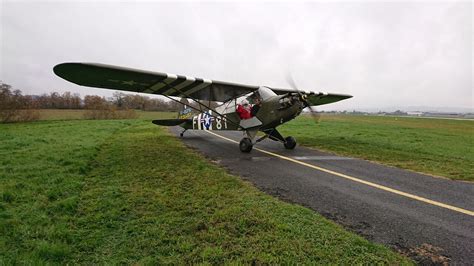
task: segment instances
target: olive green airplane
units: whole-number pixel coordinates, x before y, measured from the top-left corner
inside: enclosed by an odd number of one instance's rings
[[[288,80],[293,89],[272,88],[264,86],[253,86],[171,74],[133,69],[109,65],[93,63],[64,63],[54,66],[54,73],[60,77],[73,83],[84,86],[141,93],[161,95],[179,103],[181,98],[186,98],[194,101],[198,107],[186,106],[179,114],[178,119],[168,119],[154,120],[152,123],[163,126],[180,126],[185,130],[181,132],[181,138],[186,130],[236,130],[244,132],[239,147],[242,152],[250,152],[255,144],[267,138],[283,143],[284,147],[288,149],[294,149],[297,141],[291,136],[285,138],[275,129],[280,125],[297,117],[307,107],[314,113],[313,106],[327,104],[350,98],[351,95],[318,92],[299,90],[292,79]],[[211,101],[220,103],[216,108],[211,107]],[[256,138],[258,132],[263,132],[263,136]]]

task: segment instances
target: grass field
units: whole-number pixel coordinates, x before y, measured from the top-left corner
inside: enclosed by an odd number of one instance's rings
[[[278,128],[282,134],[295,136],[299,144],[324,150],[347,156],[357,157],[393,166],[457,180],[474,181],[474,121],[427,118],[374,116],[334,115],[323,115],[322,121],[318,124],[306,116],[302,116]],[[57,120],[82,119],[83,110],[40,110],[42,120]],[[140,119],[150,120],[164,118],[175,118],[177,113],[169,112],[149,112],[137,111]]]
[[[112,121],[76,120],[72,121],[48,121],[0,125],[0,264],[39,264],[48,263],[71,264],[147,264],[168,263],[179,264],[204,263],[219,264],[224,262],[271,263],[364,264],[380,263],[397,264],[411,262],[384,247],[371,243],[345,230],[306,208],[282,202],[259,191],[251,185],[211,164],[199,155],[184,147],[182,143],[163,129],[143,120],[116,120]]]
[[[302,116],[278,128],[283,135],[293,135],[300,144],[337,153],[337,154],[362,158],[398,167],[459,180],[474,181],[474,121],[466,121],[439,119],[407,118],[375,116],[327,115],[322,117],[322,121],[318,124],[306,116]]]

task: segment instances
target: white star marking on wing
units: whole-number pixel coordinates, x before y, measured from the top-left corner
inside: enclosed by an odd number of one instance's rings
[[[130,85],[132,86],[138,83],[132,80],[129,81],[122,81],[122,84],[125,85]]]

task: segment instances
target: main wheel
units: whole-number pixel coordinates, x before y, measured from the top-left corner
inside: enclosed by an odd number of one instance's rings
[[[240,147],[241,152],[245,152],[247,153],[251,151],[253,147],[252,140],[251,142],[250,138],[244,138],[240,141],[239,145],[239,149]]]
[[[284,145],[286,149],[294,149],[296,145],[296,141],[294,137],[290,136],[286,138],[285,137],[285,141]]]

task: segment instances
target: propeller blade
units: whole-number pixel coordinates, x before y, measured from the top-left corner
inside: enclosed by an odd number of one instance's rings
[[[300,94],[301,94],[301,93],[298,88],[295,81],[294,80],[291,73],[289,72],[286,77],[288,84]]]
[[[293,89],[297,91],[297,92],[300,97],[300,99],[305,105],[307,108],[309,105],[309,104],[306,99],[306,94],[301,92],[298,88],[298,87],[292,76],[291,72],[288,72],[286,78],[288,83]]]
[[[310,110],[310,114],[313,120],[317,123],[319,123],[321,120],[321,113],[318,112],[314,107],[309,105],[308,107]]]
[[[293,78],[291,72],[289,72],[286,77],[286,79],[288,83],[293,89],[297,91],[297,92],[300,96],[301,101],[302,100],[306,107],[308,107],[310,111],[310,114],[315,123],[319,123],[321,120],[321,114],[317,112],[317,110],[310,105],[306,99],[306,94],[301,92],[296,84],[296,83]]]

